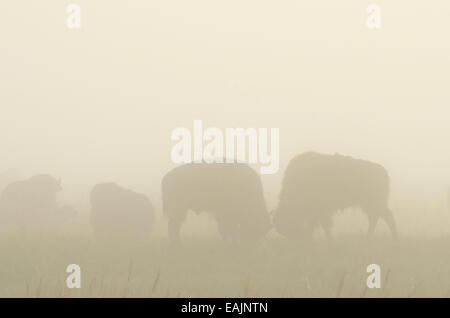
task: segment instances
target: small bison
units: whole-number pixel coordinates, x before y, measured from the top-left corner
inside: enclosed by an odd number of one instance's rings
[[[121,187],[114,183],[103,183],[95,185],[90,195],[91,207],[90,221],[97,238],[105,240],[113,238],[142,239],[148,237],[152,228],[154,216],[154,209],[148,198],[144,195]]]
[[[379,217],[383,218],[388,225],[394,237],[397,237],[396,225],[392,212],[388,207],[389,187],[389,179],[387,171],[380,165],[364,160],[358,160],[347,156],[337,155],[325,155],[312,152],[308,152],[297,156],[290,161],[284,175],[278,208],[274,212],[273,223],[278,232],[289,238],[297,239],[311,236],[314,229],[319,226],[323,228],[328,238],[330,238],[332,215],[337,211],[352,207],[359,207],[367,214],[369,221],[368,236],[372,236]]]
[[[5,232],[9,230],[17,231],[19,229],[27,230],[36,229],[42,230],[49,226],[58,226],[76,215],[76,211],[72,208],[68,206],[60,207],[58,203],[58,193],[62,190],[60,181],[47,174],[40,174],[32,177],[26,180],[13,182],[6,186],[0,196],[0,209],[1,225]]]
[[[259,175],[245,163],[190,163],[175,168],[166,174],[162,181],[162,197],[164,214],[169,220],[168,228],[171,241],[175,244],[180,244],[180,229],[189,209],[197,213],[204,212],[210,213],[216,220],[220,234],[224,239],[236,242],[254,243],[265,235],[270,227],[270,218],[265,203],[262,184]]]

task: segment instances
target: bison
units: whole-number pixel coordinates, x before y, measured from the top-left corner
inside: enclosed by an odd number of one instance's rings
[[[168,229],[171,242],[176,245],[180,243],[180,229],[189,209],[197,213],[207,212],[214,217],[217,223],[219,232],[223,238],[234,242],[253,243],[264,236],[270,228],[270,218],[265,203],[262,184],[259,176],[249,165],[242,163],[190,163],[175,168],[166,174],[162,181],[162,197],[164,214],[169,220]]]
[[[102,183],[94,186],[90,195],[91,208],[90,221],[97,239],[105,240],[115,238],[140,239],[148,237],[152,228],[154,217],[154,209],[149,199],[144,195],[124,188],[114,183]]]
[[[284,175],[278,206],[274,213],[273,221],[275,227],[280,234],[292,239],[297,239],[311,236],[314,229],[321,226],[329,239],[331,234],[332,216],[336,211],[352,207],[359,207],[367,214],[369,222],[368,235],[372,237],[378,218],[383,218],[389,227],[394,237],[397,237],[396,224],[392,212],[388,207],[389,187],[389,177],[387,171],[381,165],[367,161],[355,159],[349,156],[320,154],[313,152],[307,152],[294,157],[289,163]]]
[[[17,181],[9,184],[2,192],[0,196],[0,208],[1,224],[3,228],[14,229],[20,228],[25,229],[35,228],[49,226],[59,225],[71,218],[76,214],[75,210],[68,206],[60,207],[58,203],[58,193],[62,190],[60,181],[47,174],[40,174],[32,177],[27,180]]]

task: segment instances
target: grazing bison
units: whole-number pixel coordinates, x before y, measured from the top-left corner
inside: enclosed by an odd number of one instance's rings
[[[60,225],[75,215],[77,213],[70,207],[66,206],[60,207],[57,199],[58,193],[62,190],[60,181],[47,174],[36,175],[27,180],[14,182],[5,187],[0,196],[0,209],[1,225],[3,229],[14,230],[21,229],[30,230],[28,229],[48,227]]]
[[[90,195],[91,207],[90,221],[96,236],[101,239],[119,238],[136,239],[142,239],[149,236],[153,225],[154,211],[152,204],[145,195],[123,188],[114,183],[103,183],[95,185]]]
[[[389,179],[387,171],[380,165],[363,160],[358,160],[347,156],[337,155],[325,155],[312,152],[308,152],[297,156],[290,161],[286,170],[282,184],[278,207],[274,214],[274,224],[278,232],[289,238],[296,239],[312,235],[314,228],[321,226],[329,238],[331,229],[331,217],[336,211],[352,207],[359,207],[367,214],[369,221],[368,235],[372,236],[379,217],[383,218],[390,228],[393,235],[397,236],[396,225],[391,211],[388,207],[389,185]]]
[[[180,228],[186,217],[188,209],[197,213],[208,212],[215,218],[219,231],[223,238],[228,240],[252,243],[263,237],[270,228],[270,218],[266,208],[261,180],[258,174],[246,164],[238,163],[229,164],[225,163],[193,163],[180,166],[167,173],[162,180],[162,190],[163,210],[165,215],[169,220],[168,230],[171,241],[176,244],[180,244]]]

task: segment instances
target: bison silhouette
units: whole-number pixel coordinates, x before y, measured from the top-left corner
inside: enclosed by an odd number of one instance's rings
[[[289,163],[284,175],[278,208],[274,212],[273,223],[278,232],[292,239],[299,239],[311,236],[314,229],[321,226],[329,239],[332,225],[332,215],[336,212],[345,208],[356,207],[360,208],[367,214],[369,221],[368,235],[372,237],[378,218],[383,218],[388,225],[394,237],[397,237],[396,224],[392,212],[388,207],[389,187],[389,177],[387,171],[380,165],[368,161],[355,159],[349,156],[335,155],[328,155],[311,152],[307,152],[294,157]]]
[[[22,230],[41,229],[60,225],[77,214],[73,208],[66,206],[60,207],[58,203],[58,194],[62,189],[60,181],[47,174],[40,174],[32,177],[26,180],[18,181],[11,183],[5,187],[0,196],[0,215],[2,228],[5,232]]]
[[[94,186],[90,196],[91,208],[90,221],[96,237],[102,240],[106,240],[114,238],[127,239],[142,239],[146,238],[150,235],[154,218],[154,209],[149,199],[144,195],[124,188],[114,183],[102,183]]]
[[[168,220],[169,237],[175,245],[180,244],[180,230],[189,210],[199,213],[206,212],[213,216],[217,223],[219,232],[224,239],[235,242],[254,243],[263,237],[270,228],[270,218],[265,203],[262,184],[259,176],[248,164],[238,163],[190,163],[175,168],[166,174],[162,181],[162,189],[163,211]]]

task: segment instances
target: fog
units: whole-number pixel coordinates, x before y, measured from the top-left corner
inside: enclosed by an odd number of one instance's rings
[[[271,200],[276,193],[284,167],[293,155],[309,150],[350,155],[379,162],[389,170],[395,190],[427,195],[436,194],[449,184],[448,105],[449,43],[446,39],[450,23],[445,14],[448,4],[444,1],[435,1],[432,7],[419,1],[399,1],[383,4],[382,29],[374,31],[367,29],[365,6],[357,1],[340,4],[329,1],[302,2],[290,0],[276,6],[269,1],[228,1],[226,5],[204,1],[173,1],[161,3],[142,1],[127,3],[111,1],[78,1],[82,9],[82,29],[72,31],[65,26],[65,2],[49,1],[34,3],[17,1],[1,4],[2,72],[0,76],[2,167],[20,169],[25,176],[42,171],[63,177],[67,192],[77,192],[97,181],[113,179],[155,196],[162,176],[172,165],[170,159],[170,132],[177,127],[192,127],[193,119],[202,119],[207,126],[222,128],[231,127],[280,127],[280,173],[264,179]]]
[[[328,154],[338,153],[379,163],[389,172],[391,183],[390,205],[396,216],[400,233],[410,237],[421,236],[433,237],[450,234],[450,215],[446,205],[450,178],[449,118],[450,84],[449,1],[436,0],[431,3],[416,0],[378,1],[382,9],[382,27],[378,31],[366,28],[366,3],[354,0],[342,2],[327,0],[305,1],[230,0],[225,2],[205,0],[135,1],[78,0],[81,10],[81,29],[67,29],[66,24],[68,1],[32,1],[17,0],[0,2],[0,154],[0,172],[15,168],[23,179],[39,173],[47,173],[62,179],[64,203],[75,207],[83,219],[89,214],[89,193],[94,185],[101,182],[113,182],[147,195],[155,207],[157,234],[166,238],[166,224],[161,211],[161,180],[166,173],[176,166],[170,156],[172,146],[171,133],[177,126],[192,129],[194,120],[202,120],[205,127],[280,128],[280,168],[276,174],[262,176],[265,199],[270,210],[277,205],[283,174],[289,161],[296,155],[310,150]],[[356,212],[337,217],[337,232],[366,232],[365,218]],[[186,233],[216,235],[209,218],[190,214]],[[75,231],[89,228],[87,221],[82,221]]]

